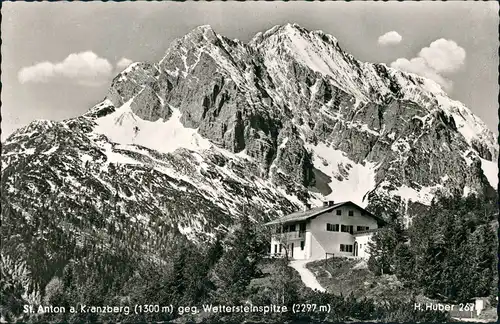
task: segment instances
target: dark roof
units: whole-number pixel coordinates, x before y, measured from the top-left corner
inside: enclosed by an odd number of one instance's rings
[[[341,206],[349,204],[354,206],[359,209],[363,211],[369,216],[377,220],[378,223],[383,224],[387,223],[383,219],[379,217],[374,215],[358,205],[350,201],[338,203],[332,206],[328,206],[312,208],[304,211],[298,211],[293,213],[274,220],[263,225],[283,224],[293,222],[302,221],[313,218],[320,215],[333,210]]]
[[[338,204],[335,205],[326,207],[319,207],[313,208],[303,211],[298,211],[293,213],[274,220],[265,224],[266,225],[270,225],[282,223],[286,223],[299,221],[306,220],[324,213],[334,209]]]

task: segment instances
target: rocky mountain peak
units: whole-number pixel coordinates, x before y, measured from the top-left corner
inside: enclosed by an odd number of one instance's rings
[[[195,28],[190,32],[184,36],[185,39],[191,42],[199,43],[199,42],[203,43],[204,42],[215,42],[217,39],[217,35],[216,33],[210,25],[202,25]]]
[[[249,46],[256,48],[262,47],[264,42],[269,42],[275,45],[279,44],[287,46],[286,42],[301,40],[296,37],[305,38],[308,42],[315,41],[321,41],[337,47],[338,42],[336,38],[320,30],[310,31],[303,27],[295,23],[288,23],[283,25],[277,25],[264,32],[260,32],[255,35],[249,43]]]
[[[40,205],[49,194],[68,204],[58,212],[69,215],[76,207],[72,200],[76,191],[86,202],[86,206],[100,206],[93,213],[102,218],[112,206],[117,214],[140,223],[153,232],[154,222],[160,221],[179,228],[186,235],[205,236],[221,226],[230,226],[246,206],[255,210],[255,220],[268,219],[295,209],[304,203],[320,204],[322,200],[351,201],[381,212],[389,209],[410,216],[429,204],[437,193],[461,192],[465,195],[488,192],[497,186],[496,162],[498,151],[495,138],[480,119],[461,103],[451,99],[432,81],[378,64],[360,62],[340,48],[335,38],[320,31],[309,31],[295,24],[287,24],[259,33],[247,45],[218,35],[209,26],[200,26],[172,43],[159,63],[136,62],[130,65],[113,80],[105,99],[82,116],[58,123],[36,122],[10,136],[3,147],[2,162],[3,195],[27,210]],[[25,180],[29,185],[18,187]]]

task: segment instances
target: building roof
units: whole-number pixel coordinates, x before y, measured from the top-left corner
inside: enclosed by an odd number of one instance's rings
[[[338,203],[330,206],[317,207],[302,211],[298,211],[293,213],[274,220],[269,222],[263,225],[267,225],[284,224],[293,222],[304,221],[313,218],[320,215],[331,211],[341,206],[349,204],[354,206],[359,209],[363,211],[369,216],[377,220],[378,223],[384,224],[386,223],[383,219],[379,217],[374,215],[358,205],[350,201]]]
[[[293,222],[306,220],[324,213],[334,209],[336,205],[333,206],[312,208],[304,211],[298,211],[288,215],[279,218],[265,224],[266,225],[271,225],[276,224]]]

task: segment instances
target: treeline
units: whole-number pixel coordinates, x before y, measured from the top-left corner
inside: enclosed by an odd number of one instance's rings
[[[260,276],[257,266],[268,246],[266,240],[260,240],[255,227],[246,216],[241,219],[236,229],[223,237],[219,235],[212,244],[196,244],[171,227],[161,241],[163,245],[152,246],[135,234],[138,228],[127,228],[132,234],[121,235],[119,240],[107,232],[92,232],[93,236],[83,231],[70,236],[56,224],[44,213],[40,213],[40,219],[44,219],[44,225],[18,212],[10,206],[5,205],[2,209],[3,231],[6,235],[2,236],[0,292],[0,315],[4,321],[52,321],[56,322],[67,321],[164,321],[173,319],[179,315],[166,313],[134,315],[80,313],[48,314],[23,314],[23,305],[30,304],[34,306],[45,305],[61,306],[67,308],[79,305],[95,305],[131,306],[139,304],[191,306],[207,302],[226,304],[237,303],[248,297],[247,288],[251,280]],[[130,237],[137,237],[136,241],[128,245]]]
[[[397,221],[374,236],[370,247],[372,252],[368,263],[369,269],[378,274],[395,274],[406,285],[431,298],[459,302],[469,301],[474,297],[494,297],[498,295],[497,284],[498,273],[497,269],[498,259],[497,220],[498,210],[496,199],[472,196],[466,197],[457,196],[453,197],[441,197],[433,201],[428,211],[424,212],[413,219],[407,230]]]
[[[289,311],[285,313],[184,314],[181,321],[195,321],[208,323],[239,322],[291,323],[296,322],[340,322],[354,320],[399,321],[446,321],[445,314],[438,312],[415,312],[413,305],[393,300],[382,301],[358,300],[351,296],[345,298],[331,294],[314,292],[304,286],[295,270],[289,267],[286,260],[272,260],[265,258],[268,247],[268,233],[249,221],[248,217],[242,217],[236,227],[224,236],[217,236],[211,245],[195,244],[178,232],[171,232],[161,252],[155,253],[150,250],[138,250],[136,245],[129,246],[118,240],[108,240],[105,245],[91,247],[88,240],[82,247],[83,242],[62,236],[58,244],[45,242],[42,235],[36,242],[47,259],[40,274],[32,260],[28,262],[22,253],[15,255],[13,248],[16,235],[9,237],[10,247],[2,246],[2,275],[0,279],[1,315],[6,322],[137,322],[170,321],[182,316],[176,312],[171,313],[159,312],[137,314],[71,313],[67,310],[72,306],[84,305],[103,306],[132,306],[136,304],[196,306],[200,309],[202,304],[240,305],[244,304],[288,306]],[[23,314],[23,307],[26,303],[36,307],[40,305],[64,306],[67,312],[59,314]],[[295,314],[291,311],[293,304],[331,305],[331,313],[318,312]],[[78,257],[59,258],[54,256],[54,252],[65,248],[77,251]],[[49,282],[40,279],[51,274]],[[12,209],[9,217],[19,216]],[[53,237],[46,232],[46,240]],[[73,242],[65,247],[66,242]]]

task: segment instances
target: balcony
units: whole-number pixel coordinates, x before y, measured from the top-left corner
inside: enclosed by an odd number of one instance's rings
[[[296,240],[305,238],[305,231],[293,231],[295,232],[278,233],[273,235],[273,238],[277,240],[285,241]]]

